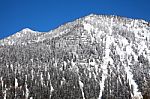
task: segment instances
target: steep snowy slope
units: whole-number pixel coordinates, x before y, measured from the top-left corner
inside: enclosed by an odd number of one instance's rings
[[[68,23],[61,26],[56,29],[49,32],[42,33],[26,29],[0,41],[0,99],[6,98],[10,99],[14,98],[19,99],[25,98],[26,99],[95,99],[150,99],[150,30],[150,23],[143,20],[138,20],[115,16],[99,15],[92,14]]]

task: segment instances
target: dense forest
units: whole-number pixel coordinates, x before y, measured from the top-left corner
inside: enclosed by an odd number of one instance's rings
[[[85,17],[81,18],[63,25],[54,30],[47,32],[42,33],[29,30],[30,29],[25,29],[7,38],[0,40],[0,99],[150,99],[150,30],[149,23],[142,20],[137,20],[115,16],[97,15],[90,15]]]

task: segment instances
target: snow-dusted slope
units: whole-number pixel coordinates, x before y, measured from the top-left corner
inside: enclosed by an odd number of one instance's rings
[[[94,99],[149,99],[150,97],[150,52],[150,23],[143,20],[131,19],[117,16],[97,15],[92,14],[63,25],[52,31],[43,33],[33,31],[29,29],[25,29],[7,38],[0,41],[0,65],[1,63],[0,71],[1,75],[0,84],[0,92],[2,95],[0,98],[6,98],[11,99],[11,97],[18,98],[49,99]],[[18,95],[20,92],[20,96]]]
[[[17,33],[10,36],[4,39],[0,40],[0,45],[4,45],[2,46],[7,45],[27,45],[29,42],[29,44],[35,42],[37,42],[38,41],[37,36],[43,35],[45,33],[41,33],[37,31],[34,31],[28,28],[26,28],[21,31],[17,32]]]

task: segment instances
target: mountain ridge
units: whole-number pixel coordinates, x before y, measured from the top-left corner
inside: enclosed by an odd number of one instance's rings
[[[56,28],[46,32],[35,31],[29,28],[28,27],[21,30],[16,33],[13,34],[0,40],[0,41],[8,38],[9,37],[14,36],[16,34],[24,31],[25,32],[32,32],[43,33],[47,33],[57,30],[57,29],[63,27],[66,23],[66,25],[78,20],[81,20],[87,17],[92,17],[96,16],[103,17],[115,17],[113,18],[117,17],[115,18],[121,18],[127,20],[136,20],[140,21],[144,24],[150,25],[150,22],[148,22],[142,19],[134,19],[126,17],[119,16],[113,15],[107,15],[103,14],[105,15],[100,15],[92,13],[86,16],[83,16],[83,17],[73,21],[67,22],[64,24],[60,26],[59,26]]]

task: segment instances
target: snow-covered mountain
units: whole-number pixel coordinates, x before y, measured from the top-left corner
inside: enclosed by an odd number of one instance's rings
[[[132,19],[123,17],[116,16],[98,15],[92,14],[76,20],[65,24],[52,31],[42,33],[42,32],[33,31],[27,28],[9,37],[0,40],[0,99],[150,99],[150,23],[143,20]]]

